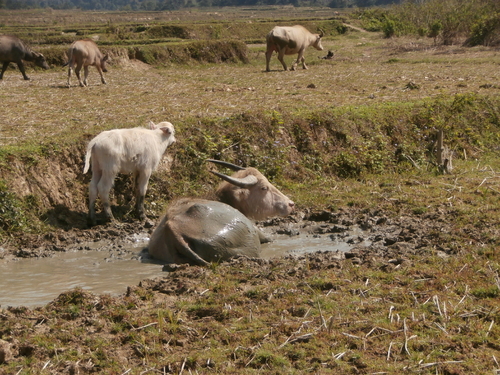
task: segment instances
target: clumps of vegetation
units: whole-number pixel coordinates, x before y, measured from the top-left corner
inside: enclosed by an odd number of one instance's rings
[[[323,112],[303,113],[301,117],[288,113],[273,112],[268,114],[248,113],[225,119],[205,121],[206,130],[189,132],[186,139],[188,143],[177,153],[177,161],[181,164],[208,158],[227,158],[240,161],[245,165],[255,166],[270,178],[286,175],[302,179],[307,174],[337,177],[358,177],[367,173],[376,174],[413,168],[434,169],[436,140],[438,130],[443,130],[449,146],[459,155],[475,155],[478,149],[497,149],[496,138],[489,136],[500,129],[498,114],[500,110],[500,101],[494,98],[484,97],[473,94],[466,94],[448,98],[442,97],[413,104],[403,103],[392,103],[358,108],[344,107]],[[259,127],[259,132],[244,131],[252,127]],[[180,170],[192,170],[189,165],[181,165]],[[284,168],[292,162],[293,168]]]
[[[459,0],[430,0],[422,2],[404,2],[386,9],[368,9],[355,12],[361,20],[361,24],[369,31],[381,31],[386,38],[408,35],[433,38],[437,43],[448,45],[466,42],[469,45],[496,45],[500,43],[500,32],[499,21],[500,3],[495,0],[479,0],[475,1]]]
[[[22,202],[13,192],[9,190],[5,181],[0,179],[0,232],[9,233],[19,232],[26,229],[27,223],[25,212],[25,208]]]
[[[194,61],[200,63],[216,63],[227,62],[236,63],[241,62],[246,63],[248,62],[246,45],[240,41],[209,41],[203,42],[180,43],[163,45],[149,45],[129,47],[128,52],[129,58],[136,59],[151,65],[189,64]]]
[[[471,46],[481,45],[488,46],[494,46],[500,44],[500,12],[495,12],[483,16],[480,18],[473,24],[471,28],[470,35],[465,44]]]
[[[491,358],[497,356],[499,335],[498,285],[490,285],[496,276],[498,284],[498,267],[485,258],[445,258],[429,255],[423,262],[409,254],[403,254],[396,259],[374,257],[372,251],[354,251],[346,260],[339,260],[327,253],[271,260],[239,259],[212,267],[182,267],[158,280],[146,280],[136,287],[129,287],[126,294],[120,297],[100,296],[78,289],[63,293],[50,304],[32,311],[24,308],[6,308],[1,315],[0,341],[4,353],[8,353],[0,367],[6,373],[16,373],[22,365],[24,371],[64,373],[126,372],[138,374],[144,371],[175,374],[186,373],[248,374],[258,372],[299,374],[306,373],[362,373],[367,371],[394,373],[486,373],[500,366]]]
[[[177,196],[198,196],[206,194],[212,190],[213,181],[204,161],[209,158],[230,160],[243,166],[252,166],[257,168],[272,181],[287,181],[291,183],[299,183],[305,180],[349,178],[364,178],[368,175],[381,175],[416,170],[437,174],[441,173],[436,161],[436,151],[438,130],[443,130],[447,146],[456,154],[456,160],[479,157],[485,151],[494,151],[498,149],[500,101],[499,97],[485,97],[471,93],[450,98],[440,97],[415,103],[391,103],[368,106],[335,108],[327,111],[302,112],[300,116],[289,112],[248,112],[223,118],[184,118],[175,149],[169,150],[175,157],[170,171],[166,175],[159,173],[152,175],[148,201],[165,202]],[[25,230],[27,225],[36,228],[40,225],[36,219],[26,222],[25,217],[37,217],[44,207],[22,204],[24,198],[18,197],[4,184],[4,224],[0,233],[6,234]],[[78,190],[85,191],[86,178],[81,173],[81,162],[87,137],[81,139],[81,146],[74,154],[70,172],[77,176]],[[85,197],[81,196],[73,203],[79,207],[84,205]],[[129,191],[122,186],[118,178],[116,190]],[[55,156],[51,153],[50,158],[53,162]],[[125,176],[123,181],[130,181]]]
[[[171,38],[190,39],[190,33],[186,27],[174,25],[155,25],[146,29],[145,32],[148,38]]]
[[[111,64],[117,59],[135,59],[151,65],[160,66],[168,66],[174,64],[209,63],[248,63],[248,50],[246,44],[241,41],[233,40],[225,40],[223,41],[190,42],[162,43],[155,43],[136,45],[125,47],[114,45],[101,44],[105,47],[101,47],[102,53],[109,53],[111,56]],[[68,46],[47,46],[38,48],[39,52],[43,53],[48,63],[54,66],[61,66],[67,62],[67,52]],[[28,62],[27,65],[34,66]]]

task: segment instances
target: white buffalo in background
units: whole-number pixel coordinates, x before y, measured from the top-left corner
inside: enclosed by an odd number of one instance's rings
[[[292,65],[291,70],[295,70],[297,65],[302,62],[303,68],[308,69],[305,63],[304,52],[307,47],[312,46],[318,50],[324,50],[320,40],[323,36],[323,31],[319,34],[314,34],[310,32],[304,27],[299,25],[288,27],[284,27],[276,26],[270,31],[266,37],[267,46],[266,55],[266,71],[270,72],[270,60],[274,51],[278,52],[278,58],[286,72],[287,66],[284,60],[284,56],[287,55],[298,54],[297,60]]]
[[[169,263],[188,263],[200,265],[206,265],[210,262],[216,262],[229,259],[236,256],[258,257],[260,253],[260,244],[268,241],[265,235],[258,229],[254,225],[250,219],[260,220],[274,216],[286,216],[293,212],[296,204],[275,187],[256,168],[244,168],[228,163],[209,159],[209,161],[228,167],[237,171],[231,177],[217,172],[211,172],[225,180],[220,185],[216,193],[220,201],[188,198],[178,200],[170,205],[165,215],[152,234],[148,247],[149,254],[154,258]]]
[[[174,127],[170,122],[162,122],[156,125],[151,122],[149,128],[116,129],[102,132],[90,141],[88,145],[85,161],[84,174],[89,170],[90,160],[92,161],[92,177],[89,190],[89,225],[96,225],[95,202],[99,194],[102,203],[105,216],[107,220],[114,220],[110,205],[109,194],[115,178],[118,173],[133,173],[135,178],[136,213],[140,220],[145,220],[146,216],[144,212],[144,200],[151,174],[158,166],[160,161],[168,146],[175,142]]]
[[[88,85],[87,80],[89,72],[89,66],[95,66],[99,73],[103,84],[106,84],[103,72],[107,72],[106,66],[106,62],[108,59],[108,55],[103,55],[95,42],[89,39],[75,41],[68,50],[68,62],[64,66],[68,65],[68,80],[67,84],[70,88],[70,82],[72,69],[74,69],[79,82],[80,86],[83,87]],[[84,69],[84,81],[81,80],[80,73],[82,66]]]

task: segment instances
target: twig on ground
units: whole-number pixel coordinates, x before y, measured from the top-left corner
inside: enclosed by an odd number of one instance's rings
[[[187,361],[187,358],[184,358],[184,360],[181,366],[179,373],[179,375],[181,375],[184,369],[185,365]]]
[[[157,322],[154,322],[150,323],[146,325],[139,327],[130,329],[133,331],[140,330],[146,328],[150,326],[156,325],[159,323]]]
[[[386,359],[388,361],[390,360],[391,352],[391,350],[393,342],[391,341],[389,345],[389,346]]]

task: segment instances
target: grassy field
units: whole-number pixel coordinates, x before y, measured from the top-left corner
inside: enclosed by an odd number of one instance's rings
[[[158,218],[174,197],[208,195],[216,184],[203,161],[209,157],[257,167],[296,202],[299,211],[331,219],[337,215],[347,222],[391,226],[398,234],[396,244],[355,251],[344,260],[323,254],[261,263],[238,261],[206,268],[188,267],[130,289],[124,297],[95,296],[82,291],[70,291],[48,306],[32,311],[22,308],[0,309],[0,351],[8,359],[0,363],[0,374],[111,373],[337,374],[488,374],[500,372],[500,334],[498,228],[500,112],[499,50],[492,47],[437,46],[432,38],[383,38],[381,34],[351,30],[344,34],[330,32],[324,39],[324,51],[306,50],[308,70],[284,71],[274,55],[270,73],[265,72],[264,35],[234,39],[245,43],[247,62],[206,63],[193,59],[181,65],[168,60],[152,65],[130,58],[129,45],[145,48],[131,24],[179,25],[207,31],[220,17],[241,27],[307,22],[334,27],[332,21],[356,25],[356,20],[332,10],[294,9],[273,8],[264,10],[143,13],[25,12],[0,14],[0,33],[13,31],[25,24],[40,31],[28,35],[34,50],[63,51],[67,44],[50,44],[45,41],[83,36],[100,35],[102,50],[113,53],[106,85],[101,85],[97,72],[91,69],[88,88],[66,87],[67,71],[55,63],[49,71],[27,69],[31,80],[25,82],[17,69],[9,69],[0,83],[0,191],[1,257],[41,239],[59,241],[70,234],[88,237],[96,234],[85,225],[88,176],[82,175],[84,150],[89,139],[105,129],[144,126],[150,121],[171,121],[176,128],[178,140],[153,178],[145,201],[149,217]],[[441,174],[435,163],[436,133],[444,129],[446,145],[454,151],[452,174]],[[130,204],[128,177],[117,179],[114,197],[118,206]],[[163,36],[154,45],[187,45],[199,41]],[[129,212],[119,212],[119,220],[130,221]],[[320,59],[333,50],[334,60]]]

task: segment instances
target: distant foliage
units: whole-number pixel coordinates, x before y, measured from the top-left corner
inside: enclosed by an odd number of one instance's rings
[[[404,0],[0,0],[0,9],[30,9],[39,8],[68,9],[99,10],[149,11],[177,10],[183,8],[200,7],[241,6],[273,5],[314,6],[328,6],[332,8],[340,8],[363,7],[381,6],[400,3]]]
[[[500,12],[494,12],[494,13],[486,15],[480,18],[477,22],[472,25],[469,39],[466,42],[466,44],[472,46],[479,45],[483,45],[487,46],[500,44]]]
[[[433,38],[436,44],[450,45],[464,42],[469,45],[495,45],[500,44],[500,1],[496,0],[429,0],[425,1],[413,0],[409,0],[383,9],[363,9],[355,12],[356,16],[360,19],[364,28],[370,31],[380,31],[388,38],[406,35],[415,35]]]

